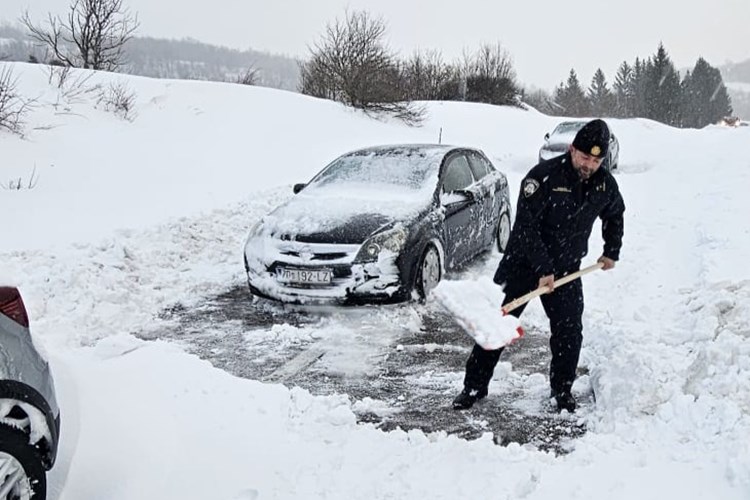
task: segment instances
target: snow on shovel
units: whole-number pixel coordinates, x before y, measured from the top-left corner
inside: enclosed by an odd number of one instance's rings
[[[502,301],[502,290],[487,277],[472,281],[441,281],[432,293],[439,303],[453,315],[461,327],[485,350],[494,350],[508,345],[525,334],[518,319],[508,313],[537,297],[550,292],[549,287],[541,287],[518,298],[498,309],[496,305]],[[602,267],[603,263],[597,263],[554,281],[555,288],[562,286]]]

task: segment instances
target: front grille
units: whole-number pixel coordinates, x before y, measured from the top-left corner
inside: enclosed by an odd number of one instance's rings
[[[312,261],[331,261],[345,258],[349,255],[345,252],[341,252],[319,253],[309,255],[305,255],[303,252],[293,251],[282,251],[281,255],[296,257],[302,259],[306,258]]]

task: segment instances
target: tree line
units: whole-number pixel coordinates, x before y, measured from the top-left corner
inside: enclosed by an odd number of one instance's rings
[[[570,71],[568,78],[556,88],[553,97],[536,94],[531,100],[541,111],[568,116],[596,116],[625,118],[640,117],[652,119],[672,126],[700,128],[732,115],[732,103],[719,70],[713,67],[703,58],[699,58],[692,69],[681,78],[663,45],[660,44],[655,54],[644,60],[637,58],[631,65],[626,61],[620,64],[611,89],[602,70],[597,69],[587,90],[583,88],[574,69]]]
[[[374,18],[364,11],[348,13],[344,19],[328,24],[322,37],[310,50],[310,58],[301,65],[301,92],[318,97],[330,99],[370,112],[388,112],[408,121],[418,122],[423,112],[413,101],[458,100],[504,105],[521,105],[524,101],[546,113],[573,117],[596,116],[625,118],[640,117],[652,119],[676,127],[702,127],[732,115],[732,104],[720,72],[701,57],[682,79],[662,43],[654,55],[644,60],[637,58],[634,63],[623,62],[620,66],[611,89],[602,70],[597,70],[588,89],[583,88],[574,69],[570,71],[568,78],[556,88],[552,96],[543,92],[525,93],[517,82],[511,58],[499,43],[495,45],[484,44],[475,53],[465,53],[462,59],[454,63],[445,63],[436,51],[418,52],[406,59],[401,59],[387,47],[385,36],[387,26],[382,18]]]
[[[597,70],[588,89],[584,90],[574,69],[550,96],[542,91],[526,93],[518,84],[511,57],[500,44],[483,44],[474,52],[467,51],[455,62],[445,62],[439,51],[419,51],[406,58],[401,57],[387,46],[387,25],[382,18],[372,16],[366,11],[355,11],[327,25],[319,40],[310,47],[308,59],[299,63],[299,91],[312,96],[334,100],[370,113],[386,113],[416,124],[424,117],[424,109],[416,101],[457,100],[503,105],[523,106],[525,102],[546,113],[566,116],[645,117],[678,127],[702,127],[732,114],[732,105],[720,72],[702,58],[681,78],[663,45],[649,58],[620,64],[611,89],[602,70]],[[163,73],[161,65],[154,60],[154,41],[147,47],[133,36],[139,25],[137,16],[130,13],[121,0],[72,0],[66,16],[48,16],[46,25],[37,24],[25,13],[21,19],[31,39],[46,49],[44,61],[50,64],[104,70],[128,69],[125,46],[132,45],[132,57],[144,68]],[[224,60],[210,64],[179,61],[167,68],[167,73],[148,75],[185,77],[184,73],[202,65],[220,72],[232,71]],[[259,84],[259,72],[251,63],[239,71],[235,66],[231,81],[248,84]],[[233,59],[242,59],[245,54],[232,54]],[[188,41],[200,49],[206,49],[203,45]],[[29,56],[30,61],[37,59],[38,52]]]
[[[386,37],[387,25],[382,18],[372,16],[366,11],[348,12],[345,17],[328,24],[323,35],[310,49],[310,58],[301,64],[301,78],[300,91],[307,95],[334,100],[370,113],[387,113],[412,123],[420,122],[424,110],[413,101],[444,100],[460,100],[505,105],[521,105],[520,92],[511,58],[500,44],[484,44],[474,53],[465,52],[460,62],[446,63],[438,51],[421,51],[404,60],[388,47]]]
[[[216,46],[190,39],[172,40],[136,36],[127,41],[123,51],[123,61],[118,70],[128,74],[159,78],[236,82],[247,82],[245,75],[249,72],[253,76],[252,83],[262,86],[297,91],[299,84],[299,61],[291,57],[266,53],[249,49],[240,50]],[[0,23],[0,60],[35,62],[58,64],[53,55],[41,45],[32,41],[25,30],[20,27]]]

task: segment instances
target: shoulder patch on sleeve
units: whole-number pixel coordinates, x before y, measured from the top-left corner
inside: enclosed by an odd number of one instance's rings
[[[527,198],[533,195],[538,189],[540,185],[536,179],[531,178],[527,178],[524,182],[523,187],[523,192],[525,197]]]

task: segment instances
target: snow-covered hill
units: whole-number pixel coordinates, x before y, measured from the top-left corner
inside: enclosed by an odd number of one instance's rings
[[[334,103],[270,89],[215,83],[155,80],[113,74],[73,72],[68,81],[82,82],[78,90],[53,86],[43,66],[1,63],[18,77],[18,92],[36,101],[28,116],[24,139],[0,130],[0,184],[36,184],[32,189],[0,190],[0,210],[7,225],[0,242],[0,279],[21,286],[35,333],[50,354],[57,377],[63,415],[63,442],[52,483],[59,498],[246,500],[250,499],[595,498],[747,499],[750,495],[750,278],[745,261],[750,253],[747,191],[750,184],[750,127],[677,130],[647,120],[611,120],[622,146],[618,180],[627,204],[625,245],[617,269],[587,278],[583,361],[597,390],[597,411],[586,417],[589,430],[568,456],[556,457],[528,447],[494,445],[491,438],[468,442],[447,435],[380,431],[356,422],[348,396],[314,397],[304,391],[235,378],[167,343],[139,341],[130,334],[142,328],[158,328],[160,309],[175,303],[194,304],[204,296],[242,282],[241,244],[252,223],[338,154],[371,144],[437,141],[481,147],[508,174],[514,192],[535,159],[543,137],[559,120],[531,111],[465,103],[428,103],[428,120],[417,129],[389,120],[377,121]],[[97,100],[114,81],[135,94],[132,120],[121,119]],[[595,236],[591,242],[592,261],[602,246]],[[462,372],[453,375],[458,389]]]

